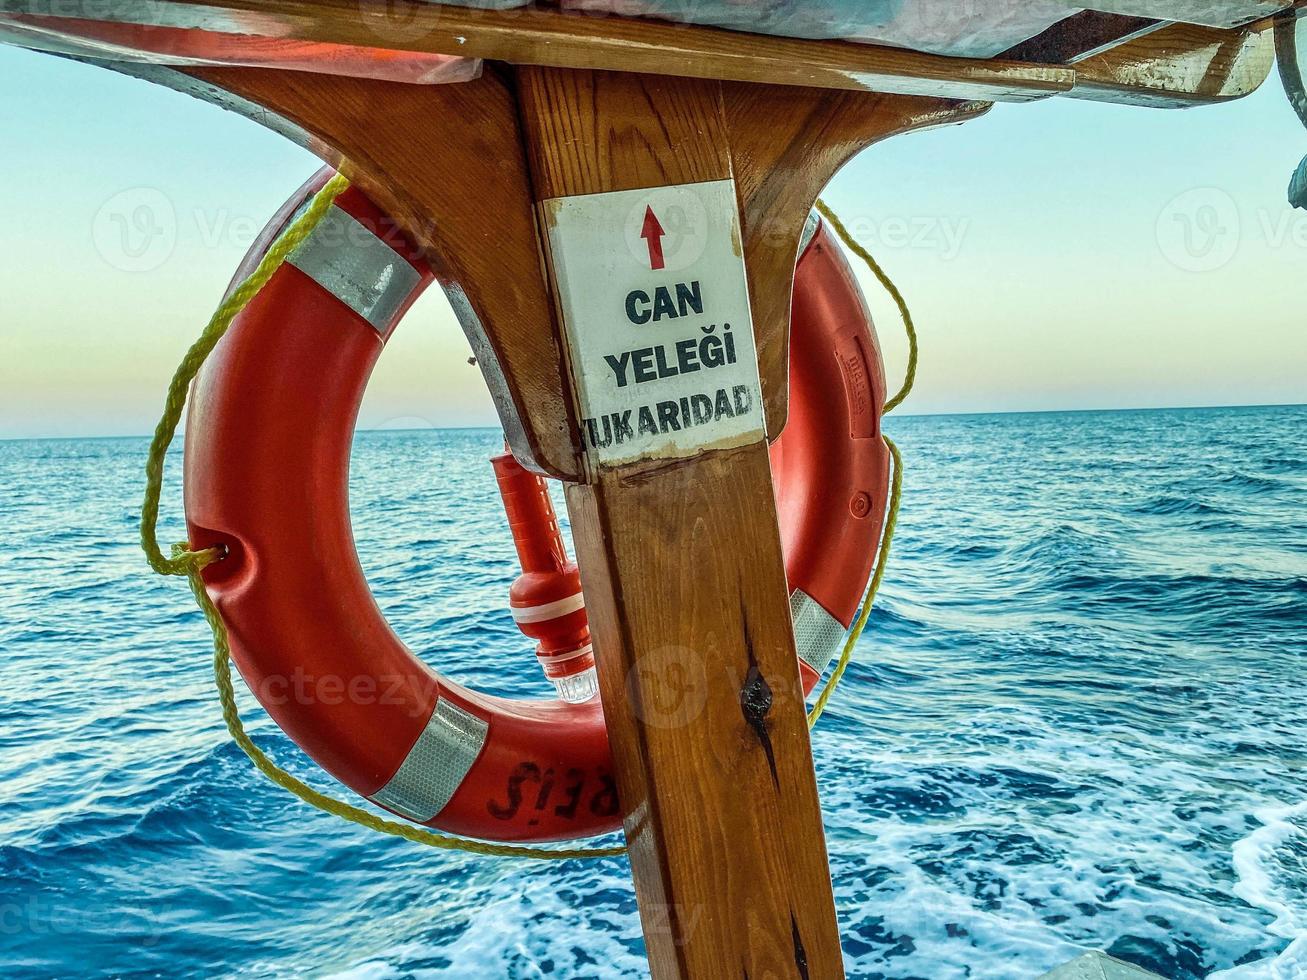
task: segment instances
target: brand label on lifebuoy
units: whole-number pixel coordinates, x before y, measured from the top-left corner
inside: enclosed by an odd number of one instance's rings
[[[764,417],[735,192],[732,180],[717,181],[552,199],[543,203],[553,270],[569,347],[572,376],[577,385],[585,450],[599,465],[611,466],[642,459],[685,457],[704,450],[745,444],[764,437]]]

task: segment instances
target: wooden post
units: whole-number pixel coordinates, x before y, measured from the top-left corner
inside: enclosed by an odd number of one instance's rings
[[[652,975],[656,978],[842,978],[839,938],[792,630],[766,441],[761,430],[748,444],[607,466],[590,462],[587,482],[569,485],[567,496],[595,643],[602,694]],[[729,179],[731,173],[721,89],[717,82],[528,67],[517,74],[528,151],[538,200]]]
[[[818,797],[797,670],[766,447],[757,443],[648,471],[604,473],[595,484],[570,486],[567,497],[585,587],[635,884],[653,977],[704,980],[727,977],[832,978],[844,976]]]

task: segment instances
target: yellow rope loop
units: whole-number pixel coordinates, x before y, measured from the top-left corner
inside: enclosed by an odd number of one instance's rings
[[[847,638],[836,666],[808,715],[809,729],[816,725],[840,682],[851,660],[854,649],[866,625],[885,572],[901,503],[903,463],[898,446],[887,436],[882,436],[893,461],[892,482],[885,523],[873,576],[854,624]],[[909,342],[908,363],[900,390],[885,403],[882,414],[887,414],[902,403],[914,388],[918,362],[918,341],[916,331],[908,305],[897,287],[873,256],[855,239],[835,213],[824,201],[818,200],[815,208],[832,227],[845,246],[861,259],[894,300],[899,310]]]
[[[809,729],[813,728],[823,713],[850,663],[854,649],[866,625],[885,572],[901,503],[903,462],[898,446],[887,436],[882,436],[892,458],[892,482],[885,523],[873,576],[854,624],[848,635],[837,664],[808,715]],[[917,372],[918,354],[917,333],[906,301],[892,280],[870,253],[855,239],[835,213],[824,201],[818,200],[815,208],[832,227],[845,246],[863,261],[894,300],[900,312],[909,343],[908,363],[900,390],[886,402],[881,415],[887,414],[904,401],[914,386]]]
[[[881,533],[881,547],[876,556],[876,567],[861,606],[833,671],[808,715],[808,728],[813,728],[842,679],[869,618],[890,557],[890,545],[894,540],[894,528],[898,526],[898,513],[903,494],[903,456],[894,440],[881,435],[894,463],[894,474],[891,478],[889,507],[885,510],[885,531]],[[881,414],[885,416],[902,404],[916,383],[916,328],[906,301],[885,270],[852,234],[826,202],[818,200],[817,211],[833,228],[846,248],[864,262],[897,305],[907,334],[907,369],[903,375],[903,383],[894,397],[886,402]]]
[[[907,303],[895,284],[875,259],[852,235],[837,216],[824,201],[818,200],[815,208],[833,228],[846,247],[862,260],[894,300],[901,315],[909,343],[908,361],[903,382],[898,392],[885,403],[882,414],[890,413],[905,400],[914,386],[918,367],[918,341],[915,326]]]
[[[146,487],[140,523],[140,541],[150,567],[161,575],[187,575],[203,553],[184,552],[183,557],[166,558],[157,539],[157,528],[166,456],[183,413],[190,386],[204,362],[238,315],[271,278],[284,261],[316,228],[336,199],[350,185],[345,177],[337,173],[316,195],[306,210],[270,248],[254,271],[222,302],[199,337],[185,354],[168,387],[163,414],[154,432],[146,463]]]
[[[441,834],[415,824],[398,822],[325,795],[276,765],[253,741],[240,718],[232,676],[229,634],[220,614],[204,587],[201,570],[225,556],[225,549],[213,548],[191,551],[185,542],[173,546],[170,558],[164,556],[156,536],[165,458],[185,407],[189,388],[202,365],[234,320],[296,248],[310,235],[349,182],[337,174],[318,193],[305,211],[270,248],[254,271],[225,299],[183,359],[169,385],[164,412],[152,439],[146,465],[146,488],[140,527],[141,544],[151,568],[162,575],[184,575],[213,635],[213,670],[224,722],[232,738],[264,776],[310,806],[370,829],[432,847],[482,855],[557,860],[617,857],[626,853],[626,846],[558,848],[492,843]],[[902,463],[897,446],[886,436],[885,441],[894,461],[891,495],[874,573],[857,618],[836,667],[808,718],[810,728],[820,717],[850,662],[854,648],[865,626],[886,567],[900,502]],[[909,373],[900,392],[886,404],[885,412],[900,403],[912,387],[916,366],[916,335],[905,301],[874,259],[860,247],[824,203],[818,202],[818,210],[830,221],[846,245],[865,262],[899,304],[910,339]]]

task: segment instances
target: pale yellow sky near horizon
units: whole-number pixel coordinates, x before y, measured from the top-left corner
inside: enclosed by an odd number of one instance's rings
[[[1307,392],[1307,213],[1288,209],[1284,192],[1289,173],[1307,150],[1307,138],[1273,77],[1258,94],[1234,104],[1175,113],[1062,100],[997,108],[977,122],[887,142],[861,155],[836,178],[826,197],[894,276],[911,304],[922,338],[922,370],[905,414],[1305,402]],[[41,55],[0,49],[0,207],[9,220],[0,225],[0,437],[144,434],[153,428],[171,370],[210,313],[249,242],[280,203],[318,166],[307,153],[242,118],[139,81]],[[493,408],[449,307],[435,288],[414,309],[382,359],[364,405],[360,427],[496,424]],[[893,380],[901,375],[905,349],[895,307],[868,275],[863,277]],[[154,229],[122,225],[143,203],[162,223]]]

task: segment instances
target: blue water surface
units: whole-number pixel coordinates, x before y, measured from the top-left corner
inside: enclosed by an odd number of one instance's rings
[[[1099,948],[1174,978],[1307,978],[1307,407],[905,418],[889,422],[907,457],[905,505],[889,575],[854,665],[814,739],[848,972],[852,978],[1032,978],[1086,948]],[[375,835],[309,809],[262,779],[224,735],[212,686],[207,632],[182,582],[148,575],[136,546],[144,440],[0,442],[0,974],[6,977],[125,976],[562,978],[647,976],[626,861],[535,863],[447,854]],[[505,609],[514,560],[486,459],[501,443],[497,430],[360,433],[351,477],[356,534],[371,584],[398,633],[433,665],[484,690],[540,697],[545,683]],[[321,787],[336,790],[244,695],[243,706],[258,743],[281,765]],[[163,540],[181,537],[176,513]],[[168,500],[180,500],[174,463]]]

